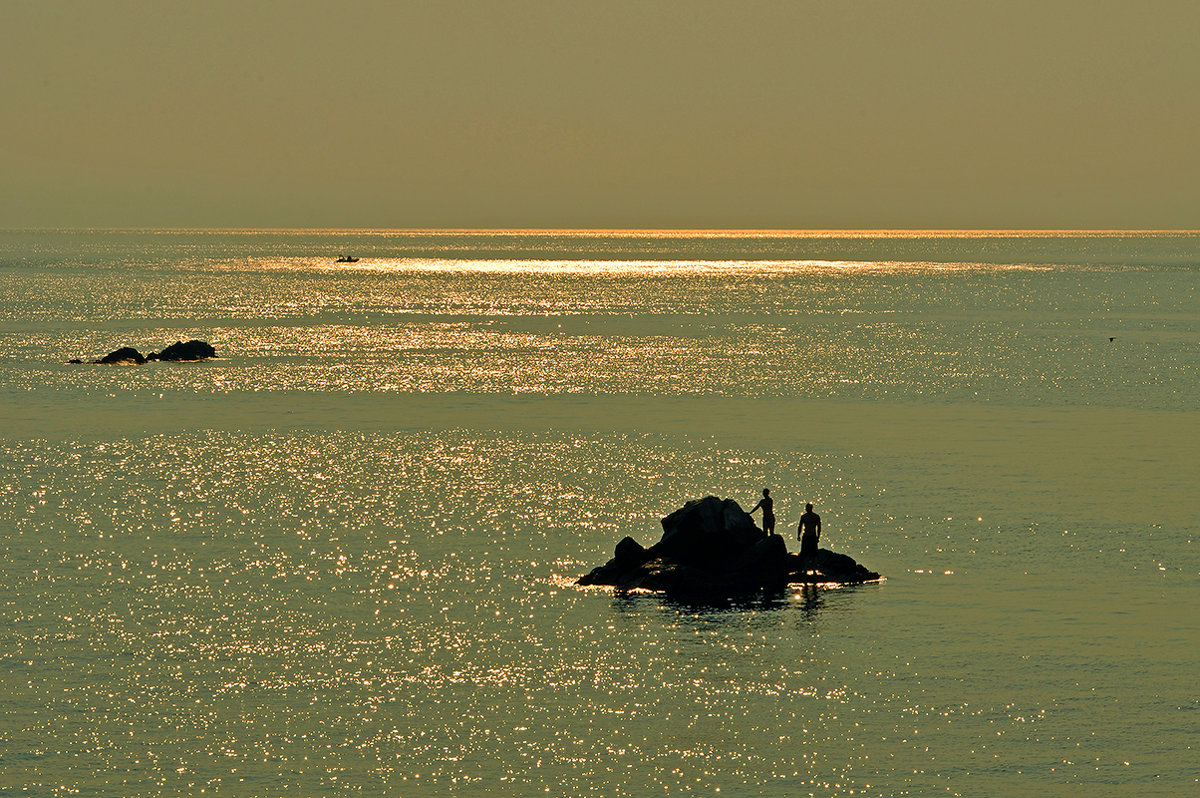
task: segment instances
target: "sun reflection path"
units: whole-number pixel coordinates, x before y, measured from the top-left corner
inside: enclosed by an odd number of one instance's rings
[[[723,485],[754,496],[767,468],[789,463],[777,477],[820,485],[827,504],[861,504],[864,496],[883,497],[856,458],[829,454],[776,455],[652,435],[494,434],[458,430],[439,433],[229,432],[62,442],[6,442],[0,462],[0,529],[8,531],[0,557],[10,578],[2,606],[10,693],[6,756],[0,775],[6,781],[93,791],[208,789],[313,793],[413,791],[476,794],[495,784],[589,795],[716,788],[729,792],[853,790],[866,795],[949,792],[968,773],[1004,784],[995,770],[1054,753],[1056,773],[1107,773],[1110,764],[1060,721],[1064,702],[1034,688],[1042,672],[1001,651],[975,656],[1005,642],[978,629],[948,645],[953,629],[927,633],[902,615],[906,593],[884,604],[875,592],[803,588],[778,600],[715,609],[573,589],[569,581],[622,533],[653,528],[682,486],[701,494]],[[915,543],[878,541],[874,516],[838,529],[850,547],[890,553]],[[1013,688],[1003,704],[978,685],[1001,677]],[[935,542],[961,561],[976,541]],[[904,517],[905,535],[938,519]]]

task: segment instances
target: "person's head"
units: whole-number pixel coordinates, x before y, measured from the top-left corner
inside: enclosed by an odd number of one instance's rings
[[[813,509],[813,505],[811,503],[807,503],[806,506],[806,511],[810,513]]]
[[[762,489],[762,494],[765,498],[769,496],[770,490],[766,488]]]

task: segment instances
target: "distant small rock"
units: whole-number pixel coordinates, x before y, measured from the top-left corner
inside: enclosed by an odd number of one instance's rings
[[[131,347],[123,347],[106,355],[96,362],[102,364],[134,363],[140,365],[147,362],[146,358],[137,350]]]
[[[160,352],[149,355],[147,359],[156,359],[162,361],[193,361],[217,357],[215,349],[206,342],[198,340],[191,340],[186,342],[177,341]]]

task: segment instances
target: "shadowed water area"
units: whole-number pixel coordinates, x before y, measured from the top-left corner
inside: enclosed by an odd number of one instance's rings
[[[0,795],[304,794],[583,795],[1181,795],[1198,789],[1200,563],[1194,498],[1200,482],[1200,235],[1024,235],[167,232],[0,232],[0,657]],[[823,543],[886,575],[885,583],[701,605],[572,586],[625,535],[657,541],[660,519],[691,498],[714,493],[751,507],[769,486],[780,531],[797,552],[796,522],[810,500],[824,519]],[[192,337],[212,342],[221,358],[194,364],[67,365],[127,345],[146,351]]]

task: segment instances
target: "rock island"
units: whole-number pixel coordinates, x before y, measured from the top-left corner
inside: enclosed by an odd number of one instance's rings
[[[711,496],[691,501],[661,520],[664,533],[655,545],[645,548],[630,536],[618,542],[613,559],[580,578],[576,584],[613,586],[619,589],[646,589],[683,597],[723,597],[765,591],[780,591],[792,582],[854,584],[881,580],[881,575],[865,568],[849,556],[824,549],[807,558],[788,552],[783,536],[766,534],[734,500]]]

